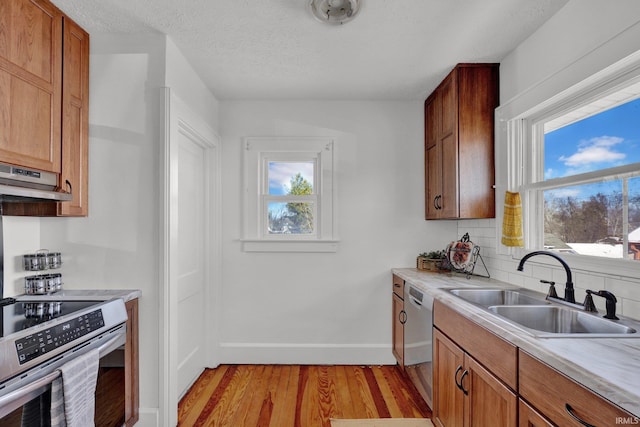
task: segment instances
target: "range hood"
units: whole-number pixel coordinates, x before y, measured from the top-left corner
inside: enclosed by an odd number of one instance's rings
[[[49,202],[68,201],[72,199],[72,194],[61,190],[58,186],[58,175],[54,173],[21,167],[0,163],[0,202]]]

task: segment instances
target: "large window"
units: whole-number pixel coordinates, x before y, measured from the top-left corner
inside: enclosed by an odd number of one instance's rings
[[[538,247],[564,253],[640,261],[640,125],[640,87],[636,84],[597,96],[585,103],[580,103],[559,113],[545,115],[530,123],[530,143],[525,145],[524,156],[530,159],[529,169],[531,173],[523,186],[529,205],[530,231],[542,230],[530,240]]]
[[[293,138],[251,137],[244,140],[244,156],[245,180],[244,184],[245,200],[244,213],[245,217],[243,247],[247,251],[319,251],[323,252],[336,250],[333,202],[333,141],[328,138]]]

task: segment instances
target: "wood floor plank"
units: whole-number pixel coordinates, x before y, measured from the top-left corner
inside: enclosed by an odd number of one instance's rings
[[[178,426],[255,427],[330,427],[330,418],[392,418],[396,417],[427,418],[431,416],[431,411],[408,380],[396,366],[369,367],[365,366],[299,365],[222,365],[215,369],[207,369],[194,384],[181,401],[178,410]]]
[[[201,398],[204,396],[210,396],[224,374],[226,367],[222,367],[215,370],[206,369],[192,386],[190,390],[180,402],[178,414],[178,419],[183,421],[186,425],[193,424],[202,410],[207,400]]]
[[[379,388],[390,416],[388,417],[407,417],[408,415],[401,407],[397,399],[399,392],[390,381],[390,379],[386,371],[376,368],[372,368],[371,371],[375,378],[375,381]]]
[[[272,418],[270,422],[270,427],[293,426],[295,422],[299,374],[300,366],[283,366],[278,368],[282,370],[277,390],[273,394],[274,408],[272,414]]]
[[[347,378],[349,390],[353,397],[354,404],[358,405],[355,411],[359,414],[364,414],[364,416],[360,416],[360,418],[377,418],[379,417],[373,397],[367,383],[362,367],[352,367],[347,370]]]
[[[235,407],[233,416],[230,420],[231,425],[256,425],[265,400],[267,397],[267,387],[273,373],[273,367],[268,365],[261,365],[248,372],[247,384],[252,384],[244,390],[242,398]],[[261,401],[260,405],[256,404]]]
[[[336,418],[355,418],[356,411],[354,409],[354,403],[348,387],[347,376],[344,366],[335,366],[335,379],[337,392],[336,396],[337,402]]]
[[[368,385],[372,395],[378,414],[378,418],[391,418],[391,415],[387,406],[383,395],[378,384],[371,368],[364,368],[363,371]]]

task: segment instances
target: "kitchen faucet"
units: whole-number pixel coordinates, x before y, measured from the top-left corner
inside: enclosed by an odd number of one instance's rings
[[[556,254],[552,252],[546,251],[534,251],[527,254],[521,259],[519,264],[517,268],[518,271],[523,271],[523,267],[525,262],[530,258],[534,256],[541,255],[546,255],[554,258],[559,261],[564,268],[566,273],[566,281],[565,288],[564,301],[571,303],[575,303],[575,296],[573,284],[572,279],[572,274],[570,269],[568,265],[561,257]]]

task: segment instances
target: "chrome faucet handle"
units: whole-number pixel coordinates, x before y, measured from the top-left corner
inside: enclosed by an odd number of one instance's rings
[[[588,290],[587,289],[587,294],[584,301],[583,306],[584,306],[584,310],[590,312],[598,313],[598,311],[594,303],[592,295],[592,291]]]
[[[556,291],[555,287],[555,283],[554,281],[540,280],[541,283],[549,284],[549,288],[548,292],[547,297],[556,298],[556,299],[559,298]]]

